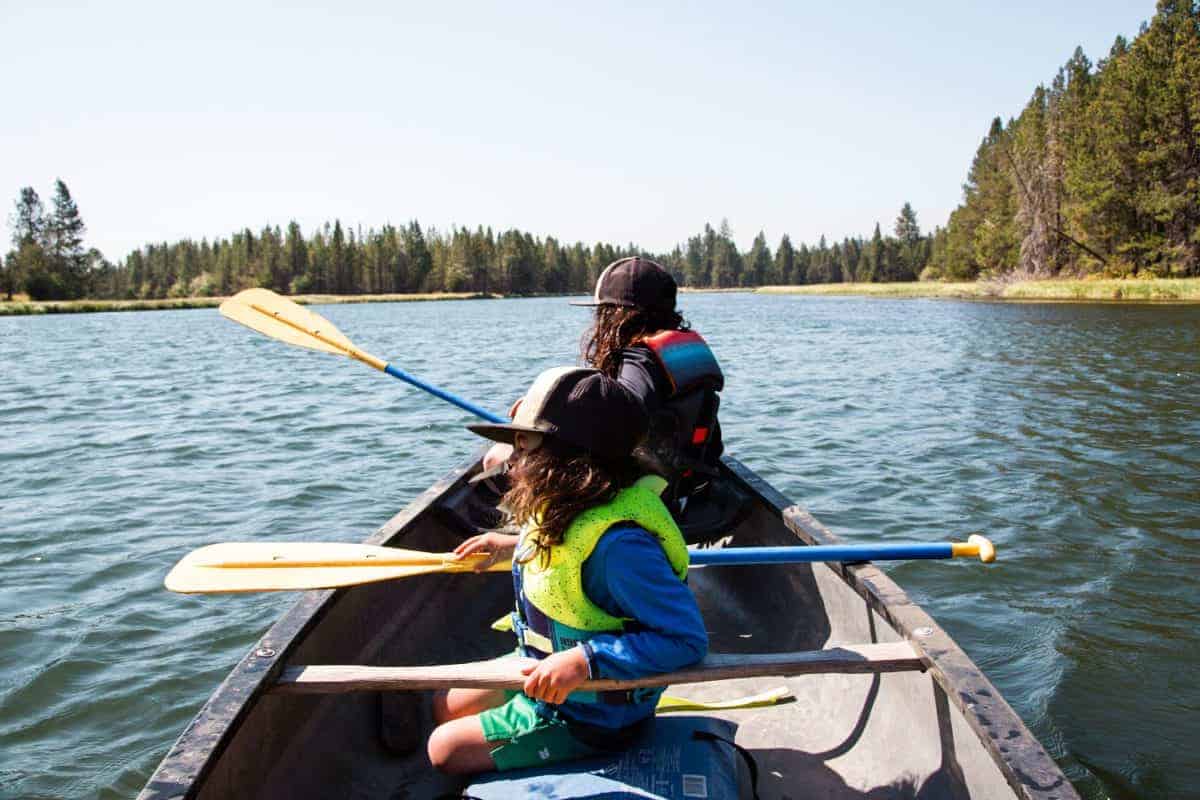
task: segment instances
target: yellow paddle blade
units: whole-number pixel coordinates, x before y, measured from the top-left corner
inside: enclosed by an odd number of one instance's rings
[[[352,355],[358,352],[352,342],[325,318],[268,289],[256,288],[245,290],[226,300],[219,306],[219,312],[224,316],[263,334],[290,344],[315,350],[341,355]]]
[[[487,558],[487,554],[476,554],[461,560],[453,559],[452,555],[355,544],[333,543],[257,543],[222,543],[199,548],[183,558],[165,578],[164,584],[168,590],[184,593],[209,593],[296,590],[343,587],[437,572],[474,572],[474,565]],[[509,571],[510,563],[502,562],[490,566],[487,571]]]
[[[665,694],[661,696],[656,709],[657,714],[679,712],[729,710],[765,707],[794,701],[795,697],[787,687],[779,687],[759,694],[719,701],[699,701]]]

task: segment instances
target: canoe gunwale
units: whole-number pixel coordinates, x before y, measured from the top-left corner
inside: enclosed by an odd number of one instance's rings
[[[998,690],[942,627],[919,605],[913,602],[899,585],[872,563],[848,564],[833,562],[825,564],[917,650],[927,667],[927,672],[966,720],[1017,796],[1031,800],[1080,800],[1072,784]],[[809,545],[837,545],[846,543],[800,506],[796,505],[738,460],[725,455],[723,464],[762,502],[776,510],[787,527]]]
[[[832,563],[825,565],[916,650],[937,687],[954,704],[1017,796],[1031,800],[1080,800],[1073,786],[998,691],[940,625],[883,572],[869,562],[851,565]],[[304,591],[237,664],[179,736],[138,796],[139,800],[158,800],[195,797],[258,699],[270,691],[293,653],[332,607],[341,589]],[[840,544],[844,542],[802,508],[794,504],[747,467],[729,456],[723,458],[725,468],[764,508],[775,514],[796,537],[807,544]],[[386,545],[430,512],[469,476],[478,463],[482,450],[437,481],[364,541],[370,545]]]
[[[346,589],[305,590],[300,596],[249,650],[204,704],[164,757],[139,795],[137,800],[174,800],[194,797],[258,698],[266,694],[275,683],[291,654],[328,611],[336,595]],[[459,484],[479,461],[479,452],[430,486],[365,540],[366,545],[384,545],[433,509],[434,505]]]

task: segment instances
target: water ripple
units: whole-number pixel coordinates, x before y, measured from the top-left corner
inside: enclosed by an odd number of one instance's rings
[[[1190,674],[1200,643],[1200,451],[1200,309],[1159,306],[1029,305],[687,294],[683,308],[715,347],[728,373],[721,415],[729,450],[848,539],[858,542],[934,541],[984,531],[1001,550],[999,565],[899,563],[887,569],[972,654],[1087,796],[1200,796],[1200,766],[1189,750],[1200,691]],[[186,597],[166,594],[160,581],[171,564],[195,546],[222,540],[291,539],[359,540],[477,446],[461,412],[353,363],[272,343],[227,322],[211,310],[0,319],[0,418],[10,435],[0,439],[0,563],[7,565],[0,606],[0,797],[131,796],[230,667],[289,602],[284,596]],[[319,309],[366,349],[489,408],[502,412],[540,369],[575,360],[587,313],[550,300],[337,306]]]

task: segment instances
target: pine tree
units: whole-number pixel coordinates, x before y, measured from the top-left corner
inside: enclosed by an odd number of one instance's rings
[[[898,241],[898,270],[893,279],[903,281],[914,281],[923,266],[921,262],[921,248],[922,238],[915,211],[909,202],[905,202],[895,222],[894,233]]]
[[[732,232],[727,220],[722,220],[719,233],[715,235],[713,244],[712,265],[709,285],[718,288],[738,287],[743,270],[743,260],[732,238]],[[707,228],[706,233],[711,232],[711,228]]]
[[[844,270],[843,253],[840,245],[835,243],[830,251],[828,263],[828,278],[830,283],[842,283],[844,280]]]
[[[10,224],[13,230],[12,241],[14,247],[18,248],[26,244],[44,244],[45,221],[44,216],[44,208],[36,191],[31,187],[24,187],[20,192],[16,202],[14,212],[10,218]]]
[[[772,255],[766,242],[765,233],[761,229],[753,241],[751,250],[746,259],[747,268],[742,277],[741,286],[758,286],[767,285],[772,269]]]
[[[426,287],[429,276],[433,269],[433,262],[431,253],[420,225],[414,219],[403,231],[403,248],[408,258],[409,268],[409,281],[404,291],[412,292],[429,291]]]
[[[842,254],[843,258],[842,267],[842,279],[846,282],[855,282],[857,279],[857,270],[859,262],[861,248],[856,240],[846,237],[842,243]]]
[[[812,254],[807,244],[802,243],[795,253],[795,262],[793,275],[791,285],[803,285],[811,282],[808,277],[811,267]]]
[[[13,293],[24,285],[29,275],[38,275],[45,271],[44,233],[45,229],[44,208],[36,191],[31,187],[24,187],[19,193],[10,221],[13,249],[5,258],[4,279],[4,291],[8,300],[12,300]]]
[[[871,282],[881,282],[886,280],[887,267],[886,262],[887,254],[879,223],[877,222],[873,232],[870,244],[867,249],[868,255],[865,275],[860,275],[860,280]]]
[[[691,287],[702,287],[708,285],[708,273],[705,266],[705,258],[703,240],[700,235],[688,238],[684,258],[684,284]]]
[[[304,277],[309,273],[308,248],[299,225],[294,219],[288,224],[283,253],[283,258],[288,276],[288,283],[287,290],[293,292],[302,291],[302,286],[296,282],[304,283]]]
[[[785,233],[782,237],[775,255],[773,273],[770,279],[770,283],[782,285],[787,285],[793,282],[795,267],[795,254],[789,236]]]
[[[1146,31],[1138,37],[1130,56],[1146,97],[1144,127],[1150,134],[1141,141],[1137,161],[1141,186],[1135,203],[1143,223],[1141,260],[1156,274],[1200,274],[1200,7],[1192,0],[1159,0],[1156,14]]]
[[[327,289],[337,295],[349,292],[349,262],[346,251],[345,242],[345,234],[339,220],[335,220],[334,226],[329,245],[329,264],[331,284]]]
[[[45,282],[38,288],[37,293],[44,297],[55,299],[82,297],[88,289],[87,280],[88,256],[82,242],[86,228],[78,209],[65,183],[61,179],[56,181],[52,212],[44,223],[45,254],[48,271]]]

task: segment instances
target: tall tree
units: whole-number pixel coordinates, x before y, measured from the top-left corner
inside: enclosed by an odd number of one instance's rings
[[[742,276],[741,285],[746,286],[759,286],[768,284],[773,265],[772,256],[763,231],[761,229],[753,241],[751,249],[746,259],[747,268]]]
[[[785,232],[775,253],[774,267],[770,282],[782,285],[787,285],[793,282],[795,267],[795,254],[789,237]]]
[[[915,280],[923,266],[921,262],[922,250],[922,238],[915,211],[909,202],[905,202],[895,222],[894,233],[898,241],[898,271],[891,277],[896,280],[907,281]]]
[[[12,244],[18,248],[24,244],[39,243],[44,243],[44,232],[45,228],[44,207],[37,193],[33,187],[25,187],[20,190],[10,222],[13,231],[12,236]]]
[[[288,224],[283,251],[283,258],[288,278],[288,291],[296,291],[296,281],[307,274],[309,270],[308,255],[308,247],[305,241],[299,224],[293,220]]]
[[[4,290],[8,300],[12,300],[14,292],[23,286],[28,275],[45,272],[44,234],[45,230],[44,208],[36,191],[31,187],[25,187],[20,190],[10,221],[13,249],[6,257],[4,268]]]

